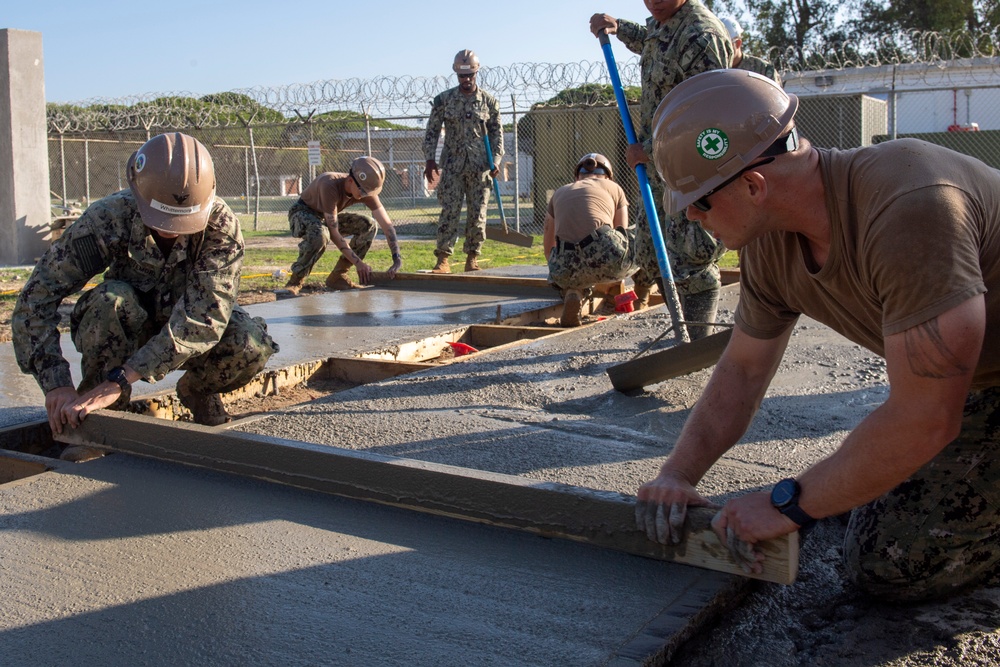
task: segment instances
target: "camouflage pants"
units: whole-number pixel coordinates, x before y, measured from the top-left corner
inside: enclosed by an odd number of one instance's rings
[[[293,236],[301,239],[299,246],[299,256],[290,269],[292,279],[304,280],[324,254],[331,240],[330,234],[322,216],[299,200],[289,211],[288,216],[290,228]],[[349,246],[359,257],[364,258],[372,245],[377,232],[377,225],[373,219],[363,214],[342,212],[338,214],[338,227],[341,235],[346,238],[350,237]]]
[[[604,226],[594,232],[583,242],[570,246],[558,241],[552,251],[548,260],[549,282],[562,292],[568,289],[590,289],[597,283],[620,280],[630,276],[636,269],[635,260],[634,231]]]
[[[78,391],[85,392],[103,382],[109,370],[125,363],[132,354],[160,331],[165,323],[153,321],[143,295],[128,283],[113,280],[104,282],[81,296],[71,314],[71,336],[76,348],[82,355],[81,366],[83,376]],[[201,393],[225,393],[242,387],[264,368],[271,355],[278,351],[278,346],[268,334],[265,321],[260,317],[253,318],[241,307],[235,306],[224,334],[215,347],[203,354],[191,358],[180,367],[188,373],[191,390]],[[130,399],[130,392],[124,392],[111,409],[124,410]]]
[[[669,218],[662,209],[664,190],[662,182],[654,175],[650,180],[653,199],[656,206],[668,259],[678,293],[681,297],[719,288],[721,284],[718,260],[726,251],[725,246],[702,228],[698,222],[688,220],[683,212]],[[637,284],[651,286],[661,277],[645,207],[638,206],[636,227],[636,260],[640,270],[633,279]]]
[[[882,497],[852,512],[846,535],[844,552],[849,577],[860,589],[874,596],[895,601],[914,601],[940,597],[977,583],[1000,583],[1000,386],[970,393],[966,403],[960,435],[932,460],[906,481]]]
[[[437,190],[437,196],[442,208],[437,229],[435,254],[438,258],[451,256],[460,231],[460,217],[464,199],[467,210],[463,251],[468,255],[479,255],[485,238],[486,217],[491,179],[489,172],[465,172],[451,173],[445,170]]]

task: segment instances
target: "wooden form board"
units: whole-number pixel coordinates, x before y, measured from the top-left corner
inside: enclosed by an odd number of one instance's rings
[[[56,439],[65,443],[96,447],[213,469],[348,497],[592,544],[633,554],[745,576],[709,527],[714,511],[691,507],[689,536],[681,546],[664,546],[652,541],[634,526],[634,496],[420,461],[253,434],[238,434],[215,428],[101,410],[89,416],[77,430],[68,429]],[[795,581],[798,564],[797,533],[759,545],[766,556],[763,573],[753,578],[787,584]]]

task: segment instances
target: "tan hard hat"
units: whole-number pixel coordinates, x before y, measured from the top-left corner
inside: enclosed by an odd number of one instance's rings
[[[613,180],[613,170],[610,162],[604,155],[596,153],[588,153],[580,158],[574,170],[574,179],[582,169],[587,173],[594,173],[594,170],[603,169],[608,178]]]
[[[142,220],[147,227],[170,234],[189,234],[201,231],[207,226],[216,192],[216,183],[213,160],[205,146],[195,138],[181,133],[166,133],[151,138],[130,157],[127,167],[127,182],[136,199]]]
[[[352,161],[350,168],[350,175],[361,190],[364,196],[374,196],[379,194],[383,187],[386,175],[385,167],[378,159],[368,156],[361,156]]]
[[[657,171],[665,183],[664,208],[671,214],[682,210],[726,182],[762,155],[775,155],[795,149],[784,144],[778,147],[779,139],[791,137],[790,144],[797,144],[797,135],[792,136],[793,118],[798,106],[798,97],[787,93],[771,79],[746,70],[724,69],[701,73],[678,84],[661,101],[653,117],[653,155]]]
[[[456,54],[453,65],[453,70],[457,73],[461,74],[474,73],[479,70],[480,64],[478,56],[472,50],[464,49]]]

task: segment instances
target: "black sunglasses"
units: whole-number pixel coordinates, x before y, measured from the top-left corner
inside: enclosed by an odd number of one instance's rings
[[[711,206],[708,201],[708,197],[721,190],[733,182],[744,173],[774,161],[775,157],[770,157],[742,169],[715,188],[706,193],[701,197],[690,204],[702,212],[707,212],[711,210]]]
[[[456,76],[460,79],[470,79],[475,77],[477,73],[471,73],[461,74],[461,73]]]
[[[690,204],[700,211],[707,212],[711,210],[711,205],[708,201],[708,197],[722,189],[734,181],[747,171],[755,169],[774,161],[777,156],[796,150],[799,144],[797,130],[793,127],[790,132],[777,140],[758,157],[765,159],[744,168],[711,190],[695,201]]]

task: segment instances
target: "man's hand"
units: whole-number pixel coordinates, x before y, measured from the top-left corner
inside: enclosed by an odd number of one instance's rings
[[[490,172],[491,177],[495,179],[499,174],[499,168],[494,167]]]
[[[617,32],[618,23],[616,19],[607,14],[593,14],[590,20],[590,29],[596,38],[602,30],[611,35]]]
[[[361,283],[366,285],[371,284],[372,274],[372,270],[371,266],[363,261],[359,261],[355,266]]]
[[[431,159],[426,161],[425,165],[424,176],[428,183],[432,185],[435,184],[440,177],[440,171],[435,160]]]
[[[728,501],[712,520],[712,527],[721,543],[727,547],[734,559],[745,572],[758,574],[763,571],[762,563],[765,557],[753,546],[758,542],[776,538],[797,531],[799,526],[778,511],[771,503],[769,493],[761,491],[750,494]]]
[[[393,265],[388,269],[387,274],[390,279],[394,279],[402,265],[402,259],[398,255],[394,257]]]
[[[53,434],[61,434],[63,425],[67,423],[63,415],[63,408],[76,402],[79,396],[74,387],[61,387],[50,391],[45,396],[45,406],[51,430]]]
[[[639,488],[635,514],[638,529],[644,531],[651,540],[664,544],[679,544],[684,538],[684,529],[687,507],[692,506],[716,507],[712,503],[698,494],[693,486],[681,476],[668,472],[661,471],[659,476]]]
[[[630,144],[627,149],[626,156],[626,160],[630,167],[634,170],[638,164],[646,164],[649,162],[649,158],[646,153],[641,144]]]
[[[46,408],[49,418],[50,427],[55,435],[61,434],[65,424],[73,428],[78,427],[87,415],[95,411],[109,406],[115,403],[121,395],[121,389],[118,384],[106,381],[80,397],[73,388],[65,387],[50,391],[46,396]]]

